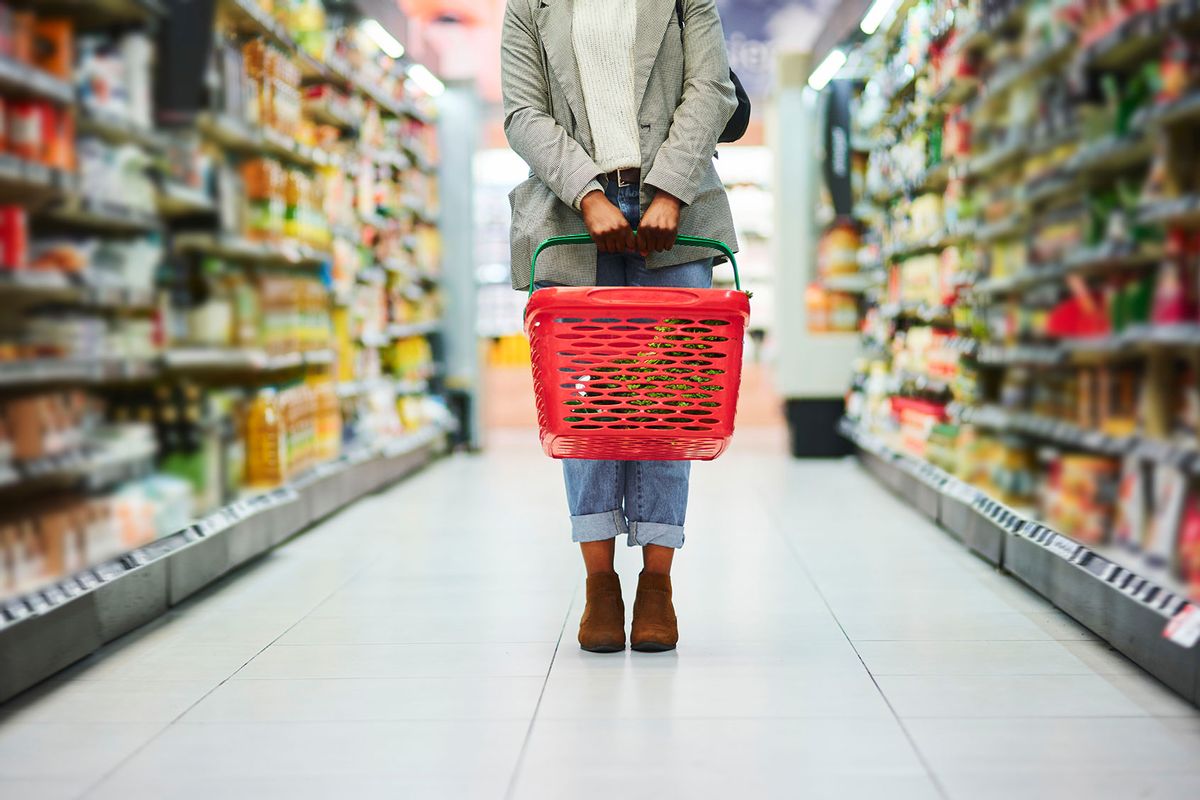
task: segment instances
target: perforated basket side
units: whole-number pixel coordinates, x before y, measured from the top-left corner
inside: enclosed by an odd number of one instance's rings
[[[559,458],[713,459],[724,450],[733,431],[741,373],[743,341],[748,310],[744,295],[715,290],[688,290],[695,297],[683,308],[647,307],[645,288],[628,291],[634,302],[622,305],[620,291],[606,290],[602,304],[589,303],[589,294],[566,290],[559,303],[545,302],[528,318],[539,418],[547,451]]]

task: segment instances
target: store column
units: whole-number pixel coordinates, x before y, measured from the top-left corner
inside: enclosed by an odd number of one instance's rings
[[[779,54],[774,114],[768,124],[768,137],[775,155],[776,219],[774,244],[777,267],[778,303],[790,313],[777,315],[778,350],[777,384],[785,402],[793,455],[800,457],[833,457],[849,454],[849,445],[837,432],[837,423],[843,413],[845,392],[851,380],[852,363],[859,350],[858,334],[810,333],[805,306],[805,291],[816,278],[816,200],[821,158],[819,94],[806,87],[812,61],[809,53],[790,52]]]
[[[444,284],[447,300],[445,327],[446,386],[455,414],[463,426],[459,441],[474,451],[482,446],[482,386],[477,325],[477,290],[475,274],[474,215],[474,164],[480,126],[477,90],[473,81],[449,81],[438,102],[440,120],[439,131],[441,206],[441,223],[444,245]]]

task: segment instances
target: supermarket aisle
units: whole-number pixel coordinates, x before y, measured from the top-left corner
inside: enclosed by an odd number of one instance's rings
[[[526,435],[497,441],[486,457],[449,459],[388,493],[359,504],[139,635],[118,644],[1,712],[0,795],[6,798],[328,798],[349,796],[423,798],[793,797],[826,798],[1188,798],[1200,795],[1200,716],[1033,595],[965,552],[872,482],[852,461],[800,465],[744,436],[730,458],[698,467],[692,526],[676,582],[684,643],[676,654],[596,656],[575,646],[582,575],[565,537],[557,472]],[[637,568],[623,548],[623,575],[631,592]]]

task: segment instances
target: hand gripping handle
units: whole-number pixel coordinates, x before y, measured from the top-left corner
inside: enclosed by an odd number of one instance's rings
[[[531,273],[529,293],[530,298],[535,290],[536,278],[536,267],[539,256],[547,249],[558,246],[591,244],[593,240],[588,234],[577,234],[550,238],[540,244],[535,251],[531,263]],[[735,286],[738,291],[742,290],[739,271],[735,255],[729,246],[718,240],[706,238],[687,236],[679,236],[676,241],[677,245],[697,246],[716,250],[725,255],[729,260],[734,270]]]

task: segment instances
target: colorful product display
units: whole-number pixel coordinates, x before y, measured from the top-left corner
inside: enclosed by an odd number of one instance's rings
[[[1189,587],[1198,599],[1199,488],[1190,465],[1200,453],[1196,342],[1200,340],[1200,174],[1195,103],[1200,94],[1199,6],[1168,0],[1093,3],[1076,0],[922,0],[900,6],[903,17],[858,45],[859,64],[873,64],[852,106],[853,142],[867,162],[852,221],[863,238],[857,261],[887,274],[886,285],[860,299],[861,328],[871,346],[850,392],[850,413],[874,432],[1088,545],[1111,547],[1137,568]]]
[[[329,14],[321,0],[218,1],[213,30],[195,32],[211,49],[204,60],[202,88],[181,103],[175,64],[191,55],[161,46],[164,29],[147,3],[144,21],[100,26],[90,3],[54,3],[55,14],[39,12],[37,4],[0,2],[0,173],[0,596],[0,602],[182,530],[228,504],[289,483],[356,451],[374,453],[434,423],[444,424],[437,339],[442,311],[436,119],[428,96],[406,77],[407,64],[389,57],[359,29],[358,12],[344,6]]]

